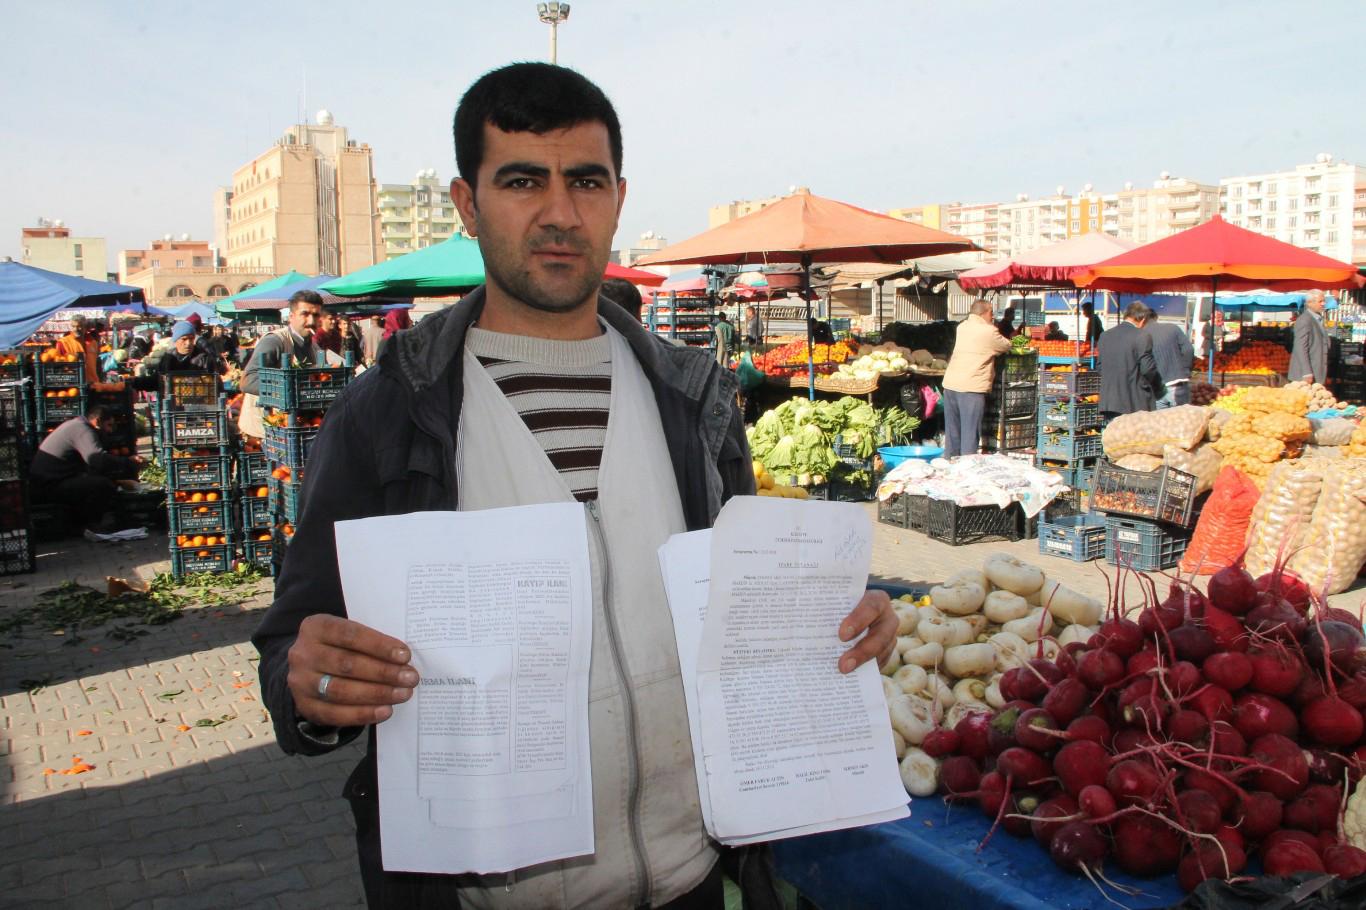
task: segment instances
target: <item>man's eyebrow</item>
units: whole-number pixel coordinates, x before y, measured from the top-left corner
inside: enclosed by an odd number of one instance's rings
[[[571,167],[564,170],[564,175],[569,178],[574,179],[586,177],[596,177],[611,178],[611,172],[605,165],[594,163],[588,163]]]
[[[550,171],[547,167],[526,162],[511,162],[498,168],[492,178],[497,181],[516,175],[523,175],[544,178],[550,176]]]

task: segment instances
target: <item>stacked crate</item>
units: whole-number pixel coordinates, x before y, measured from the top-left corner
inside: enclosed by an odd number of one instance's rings
[[[264,411],[265,435],[261,442],[269,474],[268,483],[275,552],[270,555],[271,563],[277,567],[283,556],[283,548],[293,535],[300,511],[300,496],[309,450],[318,433],[325,412],[345,388],[351,378],[352,370],[349,364],[345,366],[276,367],[262,366],[258,369],[258,400]]]
[[[31,572],[35,570],[34,532],[28,498],[27,457],[25,438],[27,430],[23,413],[26,400],[25,381],[0,381],[0,576]]]
[[[1100,372],[1088,368],[1088,360],[1061,362],[1067,370],[1047,369],[1052,363],[1045,364],[1038,374],[1038,392],[1037,409],[1038,433],[1035,451],[1035,464],[1039,469],[1059,474],[1072,491],[1073,504],[1078,505],[1091,486],[1091,476],[1103,450],[1101,431],[1103,424],[1098,402],[1101,378]],[[1044,358],[1051,362],[1056,358]]]
[[[11,417],[25,455],[31,458],[39,442],[36,425],[35,402],[35,351],[30,348],[0,350],[0,384],[12,385],[11,393],[17,398],[17,414]]]
[[[233,445],[224,402],[217,377],[210,373],[176,373],[166,376],[158,404],[159,452],[166,476],[172,574],[177,578],[196,573],[222,573],[232,570],[236,555],[237,506],[234,486]]]
[[[1036,409],[1038,392],[1037,368],[1038,356],[1034,351],[1022,353],[1010,352],[998,356],[992,387],[986,399],[981,428],[981,449],[988,452],[1028,451],[1034,446],[1037,427]]]
[[[242,556],[247,563],[268,572],[272,570],[274,524],[269,493],[271,467],[259,441],[244,438],[237,454],[235,474],[238,497],[239,519],[242,532]]]
[[[1197,487],[1196,478],[1189,473],[1165,466],[1150,472],[1128,470],[1103,460],[1096,466],[1092,492],[1092,507],[1105,514],[1106,534],[1105,558],[1111,565],[1124,565],[1138,570],[1155,571],[1175,566],[1183,556],[1191,534]]]
[[[110,431],[102,435],[101,442],[107,452],[118,456],[130,457],[137,454],[137,434],[134,416],[133,389],[126,385],[121,391],[100,391],[90,390],[86,395],[87,409],[97,404],[104,407],[106,417],[112,424]]]
[[[35,428],[39,439],[70,418],[84,415],[86,407],[86,388],[84,358],[79,356],[67,362],[46,362],[39,358],[35,367]]]

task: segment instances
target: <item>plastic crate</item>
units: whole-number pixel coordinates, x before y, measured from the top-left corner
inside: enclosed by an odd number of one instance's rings
[[[1100,427],[1103,421],[1098,404],[1093,404],[1067,400],[1052,402],[1040,402],[1038,408],[1038,419],[1041,427],[1048,427],[1069,430],[1080,430]]]
[[[83,355],[73,363],[46,363],[37,359],[35,373],[37,386],[44,389],[77,387],[84,388],[86,383]]]
[[[268,572],[273,570],[275,544],[272,533],[265,540],[251,539],[246,539],[243,544],[243,557],[248,564]]]
[[[196,411],[163,411],[160,418],[161,440],[163,444],[175,447],[208,447],[225,445],[230,442],[229,430],[225,411],[221,409],[208,409]]]
[[[257,496],[243,496],[240,501],[241,517],[241,527],[245,530],[269,529],[273,523],[273,512],[271,506],[271,499],[268,495],[263,497]]]
[[[217,502],[177,502],[172,498],[168,498],[168,509],[171,534],[186,534],[191,533],[218,534],[230,532],[234,526],[234,515],[233,500],[221,497]]]
[[[43,429],[49,429],[69,419],[84,415],[86,407],[86,399],[84,395],[73,397],[51,398],[41,397],[36,399],[36,411],[37,425]]]
[[[1023,384],[1035,384],[1038,365],[1038,352],[1030,351],[1024,353],[1007,352],[996,357],[993,388],[1006,388]]]
[[[1101,374],[1097,371],[1054,371],[1042,370],[1038,373],[1039,397],[1050,398],[1081,396],[1099,394],[1101,389]]]
[[[1073,462],[1081,460],[1097,458],[1103,454],[1103,443],[1101,434],[1082,431],[1050,430],[1040,426],[1036,452],[1039,459]]]
[[[231,456],[226,454],[170,459],[166,464],[168,488],[174,490],[227,490],[232,484]]]
[[[1003,509],[994,505],[962,506],[948,500],[927,499],[926,532],[929,536],[955,546],[973,543],[989,538],[1000,538],[1008,540],[1019,540],[1024,532],[1019,504],[1015,504]]]
[[[281,427],[266,425],[261,447],[268,461],[295,469],[300,469],[305,466],[311,444],[319,432],[319,427]]]
[[[278,480],[272,477],[269,483],[271,505],[275,513],[291,523],[297,523],[299,512],[300,495],[302,483]],[[825,498],[812,491],[812,498]]]
[[[992,424],[983,423],[980,442],[981,448],[986,451],[1023,451],[1031,449],[1035,444],[1038,425],[1035,416],[1032,412],[1024,416],[1012,418],[999,418]]]
[[[195,546],[180,547],[173,542],[170,547],[172,575],[178,579],[187,575],[204,573],[223,574],[232,571],[236,547],[230,539],[228,542],[211,546]]]
[[[1032,381],[1026,384],[1014,385],[1004,388],[994,387],[987,395],[984,408],[984,420],[999,416],[1011,417],[1032,416],[1037,406],[1037,383]]]
[[[264,485],[270,475],[270,466],[264,452],[239,452],[236,459],[236,481],[241,486]]]
[[[329,406],[348,384],[351,377],[351,369],[343,367],[274,368],[262,366],[258,371],[258,395],[261,406],[282,409],[320,410]]]
[[[1106,549],[1106,524],[1103,516],[1092,514],[1077,514],[1044,518],[1039,522],[1038,533],[1039,553],[1058,556],[1077,562],[1084,562],[1102,558]]]
[[[33,365],[35,360],[32,350],[20,349],[0,349],[0,382],[16,381],[33,375]]]
[[[1154,522],[1109,515],[1105,518],[1105,560],[1112,565],[1122,565],[1139,571],[1155,571],[1176,566],[1184,554],[1191,535],[1189,531],[1173,529]]]
[[[1101,511],[1168,523],[1183,527],[1189,526],[1192,520],[1196,495],[1196,478],[1189,473],[1165,466],[1151,472],[1143,472],[1124,469],[1106,460],[1101,460],[1095,469],[1091,491],[1093,507]]]
[[[1095,459],[1083,459],[1073,462],[1047,462],[1037,458],[1036,467],[1040,470],[1058,474],[1066,485],[1073,490],[1090,490],[1096,461]]]
[[[826,483],[814,486],[809,489],[809,495],[811,499],[843,502],[864,502],[872,500],[875,496],[875,486],[871,484],[855,484],[832,476]],[[288,484],[284,486],[300,486]]]
[[[164,408],[173,411],[216,409],[222,407],[222,390],[219,378],[216,374],[207,372],[175,372],[163,375],[160,390],[161,402]]]
[[[14,575],[34,572],[36,568],[34,544],[34,531],[30,528],[0,531],[0,575]]]
[[[0,483],[22,480],[24,463],[23,452],[23,443],[21,437],[17,434],[4,438],[0,438]]]

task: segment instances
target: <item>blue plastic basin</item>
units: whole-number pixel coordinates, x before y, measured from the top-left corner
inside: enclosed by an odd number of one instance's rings
[[[917,446],[899,446],[881,447],[877,450],[888,470],[894,469],[907,460],[914,459],[929,461],[942,456],[944,451],[942,447],[929,445],[919,445]]]

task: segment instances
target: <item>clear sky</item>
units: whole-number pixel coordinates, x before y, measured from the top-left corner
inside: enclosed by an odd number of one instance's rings
[[[710,204],[782,193],[791,185],[877,210],[945,201],[994,201],[1093,184],[1099,192],[1150,183],[1161,170],[1207,182],[1310,162],[1319,151],[1366,164],[1366,72],[1360,62],[1361,2],[1338,2],[989,0],[790,2],[574,0],[570,20],[559,29],[559,61],[582,71],[605,89],[622,115],[629,194],[616,242],[628,246],[646,229],[678,242],[704,229]],[[380,182],[409,182],[422,167],[453,176],[450,116],[464,87],[497,64],[548,55],[548,27],[538,22],[533,0],[497,0],[178,3],[6,3],[0,81],[6,88],[0,148],[0,256],[19,257],[19,230],[41,217],[62,218],[75,234],[107,237],[111,268],[118,252],[171,232],[212,240],[211,192],[298,118],[327,107],[356,140],[372,145]]]

